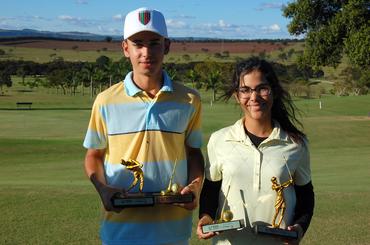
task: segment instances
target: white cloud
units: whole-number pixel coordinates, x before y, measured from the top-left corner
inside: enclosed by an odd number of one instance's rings
[[[92,19],[84,19],[79,17],[75,17],[68,15],[61,15],[57,17],[59,18],[58,19],[69,24],[77,26],[81,28],[94,28],[98,25],[103,23],[104,25],[105,21]],[[89,30],[85,30],[83,31],[87,31]]]
[[[268,29],[272,31],[277,32],[281,30],[280,26],[278,24],[274,24],[270,26],[269,27]]]
[[[167,19],[166,22],[166,23],[169,29],[170,28],[183,28],[187,27],[187,24],[185,22],[171,19]]]
[[[112,19],[116,21],[122,21],[124,17],[122,14],[117,14],[113,16]]]
[[[88,1],[86,0],[76,0],[76,4],[88,4]]]
[[[261,11],[263,11],[267,9],[282,9],[283,5],[284,4],[278,3],[262,3],[259,8],[256,8],[256,10]]]
[[[180,16],[179,14],[179,18],[186,19],[195,19],[195,17],[193,16],[181,14]]]
[[[228,26],[225,22],[225,21],[221,19],[220,21],[219,19],[219,26],[222,27],[228,27]]]
[[[61,15],[57,17],[59,18],[58,19],[65,21],[76,21],[80,20],[80,18],[74,17],[67,15]]]

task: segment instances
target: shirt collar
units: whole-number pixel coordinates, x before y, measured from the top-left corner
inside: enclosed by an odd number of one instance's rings
[[[132,97],[141,92],[142,92],[142,90],[136,86],[133,80],[132,79],[133,72],[131,70],[126,76],[124,80],[124,85],[126,94]],[[171,92],[173,91],[173,83],[166,71],[164,71],[162,72],[163,76],[163,81],[164,81],[160,91]]]

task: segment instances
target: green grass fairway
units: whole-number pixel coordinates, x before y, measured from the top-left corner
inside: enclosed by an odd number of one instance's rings
[[[98,232],[99,227],[100,209],[99,199],[93,187],[85,177],[83,169],[84,150],[82,143],[88,122],[92,100],[87,96],[74,96],[57,94],[52,91],[39,91],[22,92],[16,85],[7,91],[5,96],[0,96],[0,202],[1,212],[0,233],[0,244],[100,244]],[[370,96],[346,97],[329,96],[321,98],[323,108],[319,109],[319,99],[307,100],[300,99],[295,102],[303,112],[302,120],[311,145],[312,175],[316,196],[316,209],[311,225],[306,236],[301,244],[370,244],[370,151]],[[212,106],[205,98],[203,120],[204,140],[206,144],[211,132],[233,123],[241,116],[239,108],[231,101],[227,104],[217,103]],[[20,100],[33,102],[33,110],[16,110],[15,103]],[[190,244],[210,244],[210,242],[199,242],[194,233]],[[198,220],[194,213],[194,221]],[[203,94],[206,99],[209,94]]]

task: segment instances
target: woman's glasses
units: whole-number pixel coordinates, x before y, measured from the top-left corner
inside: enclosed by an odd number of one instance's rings
[[[260,96],[267,96],[271,94],[271,88],[269,85],[265,84],[261,85],[260,85],[255,88],[254,89],[247,86],[240,87],[235,90],[238,92],[239,97],[246,99],[246,98],[250,98],[253,92],[255,92]]]

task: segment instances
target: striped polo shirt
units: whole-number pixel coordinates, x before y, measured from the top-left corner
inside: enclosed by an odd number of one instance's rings
[[[173,180],[183,186],[187,185],[187,161],[184,145],[194,148],[200,148],[202,143],[201,126],[201,103],[199,94],[195,91],[171,80],[165,71],[163,71],[163,86],[154,98],[150,98],[146,92],[138,88],[132,80],[132,72],[128,73],[123,82],[117,83],[98,95],[94,103],[90,121],[83,145],[89,149],[106,149],[104,164],[105,176],[108,185],[127,189],[133,181],[133,174],[120,164],[121,159],[127,160],[132,159],[136,160],[143,164],[144,180],[143,192],[159,192],[167,188],[175,161],[177,164]],[[187,239],[191,236],[192,212],[173,205],[156,205],[151,207],[126,208],[119,213],[109,212],[104,211],[101,229],[101,240],[107,244],[151,244],[170,243]],[[130,192],[138,192],[140,185],[136,185]]]

